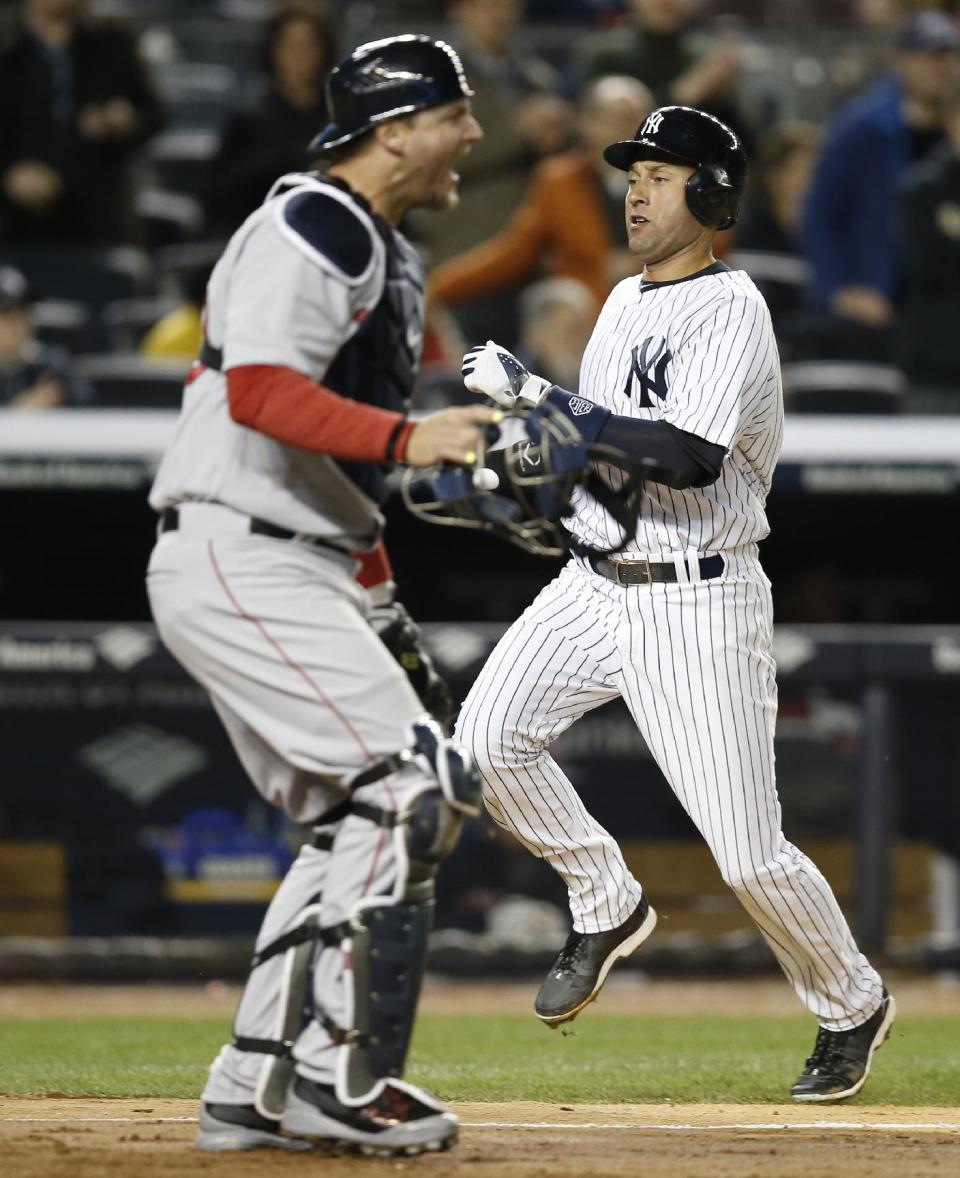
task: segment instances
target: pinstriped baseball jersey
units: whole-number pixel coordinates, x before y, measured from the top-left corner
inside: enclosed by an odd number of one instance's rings
[[[782,389],[776,344],[766,304],[749,276],[717,262],[701,273],[675,282],[653,283],[632,277],[618,284],[605,303],[582,360],[579,393],[619,415],[648,420],[662,420],[728,450],[719,479],[710,486],[677,490],[648,481],[634,543],[628,545],[623,555],[718,551],[757,542],[768,534],[765,504],[783,433]],[[592,547],[608,548],[620,541],[620,529],[595,499],[578,490],[571,530]]]

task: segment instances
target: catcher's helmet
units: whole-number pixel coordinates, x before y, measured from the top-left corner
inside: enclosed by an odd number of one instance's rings
[[[633,140],[623,140],[610,145],[603,151],[604,160],[626,172],[636,160],[652,159],[692,166],[696,171],[686,180],[685,193],[688,209],[701,223],[721,229],[730,228],[736,221],[746,182],[747,158],[738,136],[720,120],[698,109],[681,106],[666,106],[652,112],[638,129]]]
[[[332,72],[327,84],[327,103],[331,121],[310,144],[310,150],[326,151],[354,140],[382,121],[472,96],[459,56],[448,43],[418,34],[406,34],[363,44],[342,59]]]

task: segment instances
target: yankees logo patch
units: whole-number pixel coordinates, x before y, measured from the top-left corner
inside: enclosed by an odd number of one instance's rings
[[[658,111],[654,111],[647,118],[642,127],[641,136],[650,134],[655,135],[658,131],[664,119],[664,115]]]
[[[591,412],[594,407],[593,403],[574,396],[570,398],[569,403],[570,412],[575,416],[583,416]]]
[[[645,408],[651,408],[655,405],[654,397],[663,402],[667,394],[666,369],[673,357],[671,352],[667,349],[665,340],[661,339],[655,342],[654,337],[648,337],[639,345],[635,345],[631,350],[631,364],[623,394],[629,398],[631,394],[633,382],[635,377],[639,386],[639,406]]]

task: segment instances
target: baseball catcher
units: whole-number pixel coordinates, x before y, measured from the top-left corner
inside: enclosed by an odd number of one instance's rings
[[[251,782],[266,800],[312,831],[265,913],[230,1040],[214,1060],[200,1101],[198,1147],[212,1151],[335,1149],[390,1157],[446,1149],[457,1141],[458,1118],[404,1072],[425,965],[437,871],[453,849],[462,821],[478,812],[480,780],[472,760],[436,720],[450,723],[450,702],[406,612],[393,599],[380,509],[394,465],[430,468],[442,462],[472,467],[481,432],[497,415],[491,407],[454,407],[409,421],[424,323],[422,264],[397,226],[411,208],[453,209],[458,200],[458,162],[481,137],[461,61],[449,44],[406,33],[360,45],[340,61],[327,83],[331,119],[311,147],[329,162],[325,171],[284,175],[228,243],[208,282],[202,348],[186,382],[182,411],[150,496],[160,524],[147,576],[151,606],[162,640],[210,697]]]

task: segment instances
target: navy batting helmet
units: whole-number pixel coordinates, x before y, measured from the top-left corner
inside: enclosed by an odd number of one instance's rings
[[[636,160],[652,159],[692,166],[696,171],[686,180],[685,193],[688,209],[701,223],[725,230],[735,224],[746,183],[747,157],[738,136],[720,120],[698,109],[681,106],[666,106],[652,112],[638,129],[634,139],[611,144],[603,151],[604,160],[626,172]]]
[[[442,41],[418,34],[406,34],[363,44],[342,59],[332,72],[327,84],[327,98],[331,121],[310,144],[310,149],[322,151],[333,149],[354,140],[382,121],[472,96],[459,56],[452,47]]]

